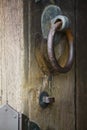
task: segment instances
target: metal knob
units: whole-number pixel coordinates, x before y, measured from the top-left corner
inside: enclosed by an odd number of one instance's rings
[[[39,103],[42,108],[45,108],[49,106],[47,105],[50,105],[54,103],[55,102],[55,98],[54,97],[50,97],[47,92],[43,91],[44,92],[41,92],[39,99]]]

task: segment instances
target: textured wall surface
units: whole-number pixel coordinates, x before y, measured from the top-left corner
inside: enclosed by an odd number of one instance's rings
[[[20,0],[1,0],[0,3],[0,94],[2,98],[1,99],[1,103],[3,104],[7,102],[7,100],[9,104],[19,111],[23,110],[22,109],[22,88],[24,84],[24,48],[23,23],[23,2]]]

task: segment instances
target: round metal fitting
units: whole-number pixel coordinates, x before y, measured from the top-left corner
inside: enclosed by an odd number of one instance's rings
[[[44,92],[41,92],[39,99],[39,103],[42,108],[47,108],[49,104],[44,102],[43,99],[44,97],[48,97],[49,96],[47,92],[43,91]]]
[[[72,29],[69,29],[65,30],[65,32],[68,42],[69,51],[67,61],[65,65],[63,67],[61,66],[60,65],[57,60],[55,55],[54,48],[54,39],[55,33],[59,30],[60,30],[62,23],[60,20],[59,22],[55,23],[51,28],[49,32],[48,38],[47,45],[48,56],[51,64],[53,68],[56,72],[65,73],[69,71],[71,69],[73,61],[74,54],[74,50],[73,37],[71,30]]]
[[[61,27],[57,30],[60,31],[68,29],[70,25],[70,20],[68,19],[69,18],[63,15],[59,15],[57,16],[53,19],[51,21],[51,25],[55,24],[56,22],[61,21],[62,23]]]
[[[47,92],[43,91],[44,92],[41,92],[39,99],[39,103],[42,108],[47,108],[48,106],[49,105],[50,105],[55,102],[55,98],[54,97],[50,97]]]

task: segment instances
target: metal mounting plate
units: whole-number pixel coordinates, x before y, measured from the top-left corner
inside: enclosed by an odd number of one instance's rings
[[[47,39],[50,28],[51,24],[51,20],[53,19],[57,16],[62,14],[62,12],[60,8],[58,6],[54,5],[50,5],[46,7],[43,12],[41,18],[41,27],[44,40],[45,39]]]
[[[18,130],[18,113],[12,108],[7,104],[5,106],[4,104],[1,108],[0,106],[0,130]]]

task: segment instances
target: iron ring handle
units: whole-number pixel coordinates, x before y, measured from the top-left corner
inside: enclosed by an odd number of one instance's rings
[[[65,31],[68,42],[69,49],[69,53],[67,61],[64,67],[60,66],[56,58],[54,50],[54,43],[53,45],[54,36],[57,30],[59,29],[59,31],[62,24],[62,22],[60,21],[58,22],[57,22],[54,24],[52,26],[49,32],[47,44],[48,57],[53,68],[56,72],[65,73],[69,71],[71,69],[73,61],[74,53],[73,37],[71,30],[72,29],[68,29]]]

